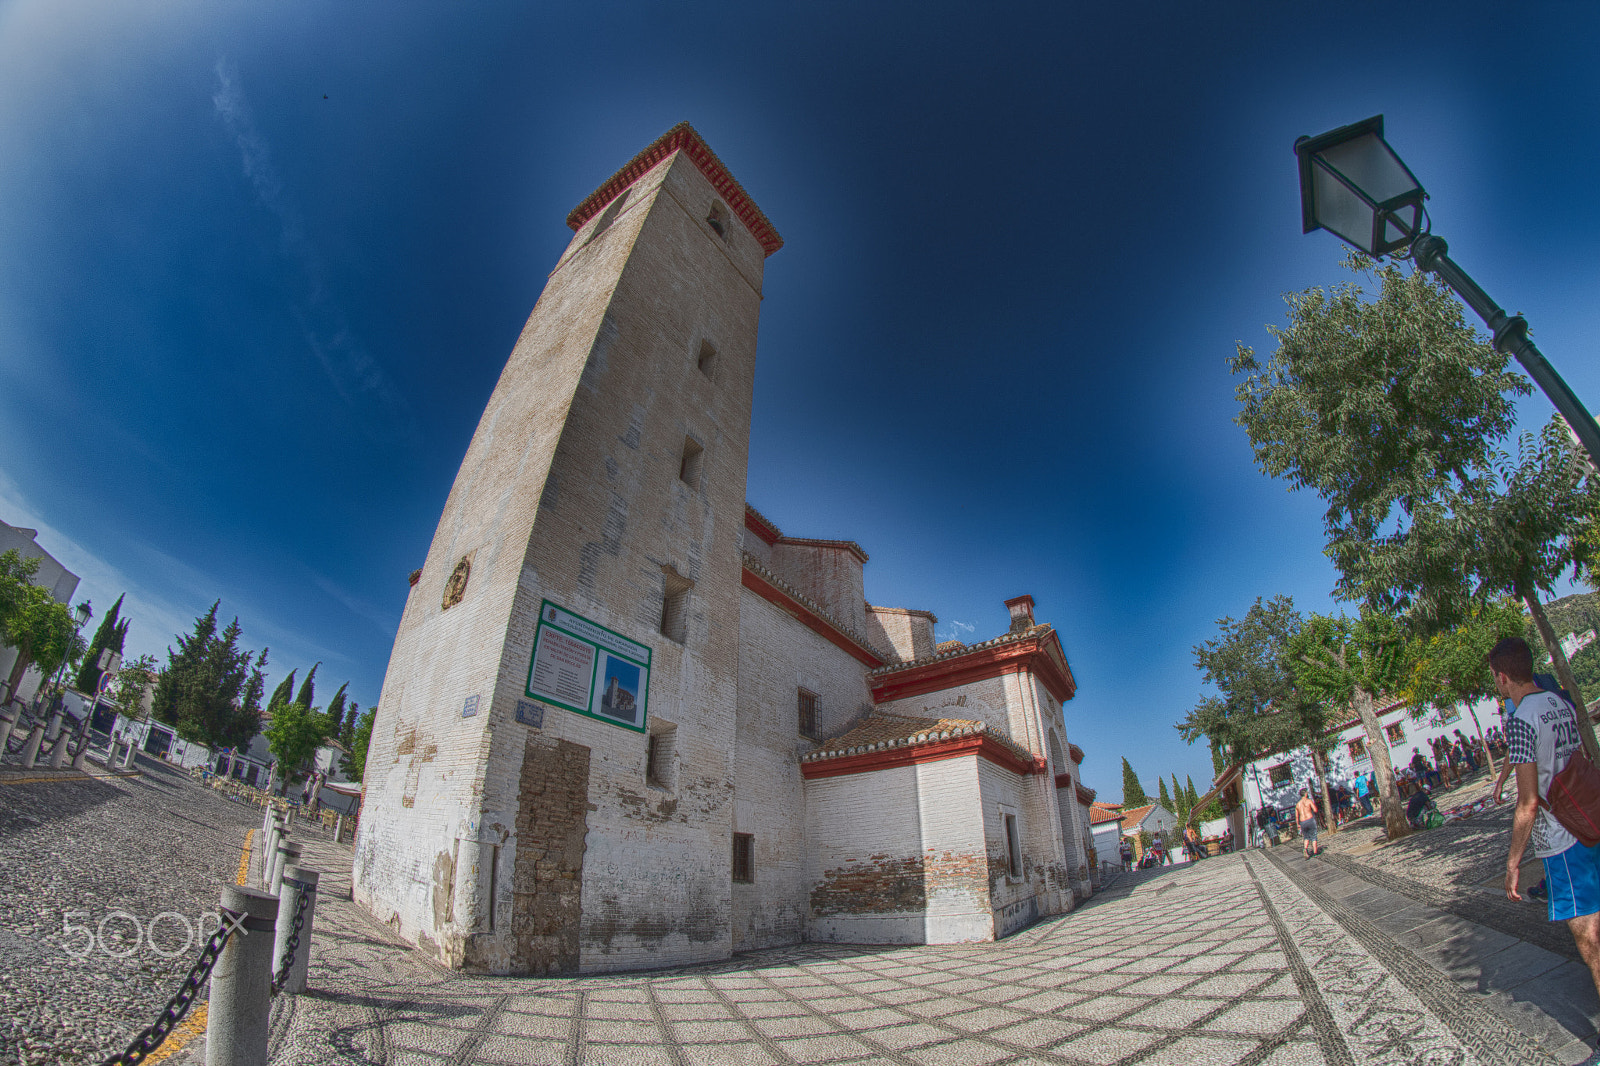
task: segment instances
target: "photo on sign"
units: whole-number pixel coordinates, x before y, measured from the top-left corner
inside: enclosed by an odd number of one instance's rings
[[[605,680],[600,702],[600,712],[619,721],[637,723],[639,714],[638,699],[640,676],[640,669],[636,664],[606,653],[603,657],[602,674]]]

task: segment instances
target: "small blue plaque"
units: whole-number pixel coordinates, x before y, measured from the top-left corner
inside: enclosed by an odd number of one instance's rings
[[[537,728],[542,728],[544,709],[542,705],[524,700],[518,700],[516,708],[516,721]]]
[[[466,698],[462,711],[462,717],[465,718],[474,716],[478,713],[479,699],[479,695],[473,695]]]

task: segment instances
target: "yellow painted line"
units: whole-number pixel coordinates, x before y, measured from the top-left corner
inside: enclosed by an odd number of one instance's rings
[[[199,1002],[193,1006],[184,1019],[168,1036],[166,1040],[143,1061],[150,1064],[159,1063],[179,1053],[193,1039],[206,1031],[208,1012],[208,1004]]]
[[[54,782],[70,782],[92,780],[95,779],[85,774],[69,774],[46,775],[23,777],[0,777],[0,784],[20,784]]]
[[[247,883],[251,855],[252,841],[254,833],[254,829],[247,830],[237,874],[236,884],[243,886]]]

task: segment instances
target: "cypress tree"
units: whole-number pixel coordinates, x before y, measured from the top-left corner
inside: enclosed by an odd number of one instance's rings
[[[291,670],[290,674],[275,688],[271,697],[268,701],[267,708],[269,712],[281,705],[288,703],[293,692],[296,670]]]
[[[241,629],[236,618],[219,635],[216,623],[217,601],[206,615],[197,618],[193,634],[177,638],[178,650],[169,650],[169,664],[158,678],[153,698],[154,717],[175,727],[181,737],[213,747],[239,747],[247,744],[259,729],[259,719],[243,710],[240,695],[248,696],[247,682],[254,655],[238,646]]]
[[[310,710],[313,706],[314,692],[314,676],[320,662],[312,667],[301,686],[298,694],[294,702]]]
[[[1168,791],[1167,782],[1165,778],[1159,778],[1159,790],[1158,801],[1161,807],[1168,811],[1174,811],[1174,805]]]
[[[1181,818],[1186,818],[1190,809],[1184,789],[1179,784],[1174,773],[1172,777],[1172,793],[1176,808],[1175,813]]]
[[[330,701],[324,713],[327,721],[327,737],[332,738],[337,738],[341,736],[344,723],[347,681],[338,690]]]
[[[1186,798],[1188,806],[1191,811],[1199,804],[1199,798],[1192,781],[1192,777],[1186,775],[1187,788],[1186,793]]]
[[[102,651],[109,647],[120,653],[126,630],[126,622],[119,623],[119,611],[125,597],[125,592],[103,618],[81,662],[72,686],[83,693],[93,693],[99,684],[102,673],[98,666],[98,660]]]
[[[1125,809],[1147,805],[1149,801],[1139,781],[1128,760],[1124,756],[1122,760],[1123,778],[1123,805]]]

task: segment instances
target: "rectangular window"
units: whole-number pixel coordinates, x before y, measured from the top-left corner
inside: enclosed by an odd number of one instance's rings
[[[697,366],[700,372],[708,379],[713,379],[717,360],[717,352],[714,346],[708,341],[702,341],[697,361]]]
[[[801,688],[798,692],[798,732],[800,736],[812,740],[819,739],[816,711],[816,695]]]
[[[688,600],[692,582],[669,570],[664,573],[663,604],[659,631],[668,638],[680,643],[685,641]]]
[[[691,438],[685,437],[680,465],[680,480],[692,488],[699,489],[704,451],[703,447]]]
[[[753,834],[735,833],[733,837],[733,867],[732,878],[734,882],[745,883],[753,883]]]
[[[1270,767],[1268,771],[1269,784],[1276,786],[1292,782],[1293,777],[1291,763],[1286,762]]]
[[[646,783],[651,786],[669,790],[675,787],[675,768],[676,726],[663,720],[651,719],[650,733],[647,739],[646,768]]]
[[[1386,726],[1385,730],[1388,741],[1391,746],[1402,744],[1405,740],[1405,732],[1402,724],[1398,722]]]
[[[1011,877],[1018,878],[1022,877],[1022,860],[1015,814],[1004,814],[1004,820],[1009,868],[1008,872]]]
[[[1358,763],[1367,759],[1367,753],[1365,745],[1365,740],[1361,738],[1356,738],[1347,742],[1347,746],[1350,757],[1353,763]]]

